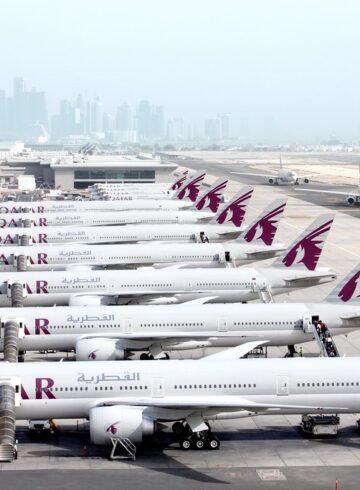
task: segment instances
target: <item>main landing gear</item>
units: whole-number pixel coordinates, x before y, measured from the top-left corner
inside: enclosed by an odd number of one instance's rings
[[[180,447],[184,450],[196,449],[200,450],[205,449],[217,450],[220,446],[220,441],[216,436],[212,434],[211,429],[209,424],[206,424],[209,429],[197,432],[193,432],[190,427],[187,423],[175,422],[172,427],[173,432],[176,439],[179,443]]]
[[[154,356],[152,354],[148,353],[142,353],[140,356],[140,360],[154,360]],[[163,357],[156,358],[159,360],[169,360],[170,358],[169,354],[165,353],[164,353]]]

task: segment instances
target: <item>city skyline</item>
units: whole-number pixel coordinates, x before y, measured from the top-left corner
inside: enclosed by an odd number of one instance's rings
[[[146,142],[166,140],[179,141],[198,139],[204,139],[209,141],[228,140],[249,136],[249,116],[242,116],[239,122],[240,131],[232,128],[232,114],[228,112],[217,112],[213,117],[202,120],[200,124],[188,121],[181,117],[166,117],[164,107],[143,99],[133,106],[126,101],[112,108],[111,112],[105,111],[101,97],[97,95],[88,100],[79,94],[72,100],[60,98],[58,103],[59,107],[56,114],[48,113],[46,100],[47,96],[45,91],[39,91],[34,87],[29,90],[27,80],[21,77],[14,77],[12,93],[8,94],[4,89],[0,89],[0,138],[34,138],[38,137],[40,141],[50,138],[55,139],[72,136],[90,135],[100,137],[107,137],[114,141],[131,142]],[[272,116],[264,116],[263,123],[263,138],[271,137],[273,120]]]

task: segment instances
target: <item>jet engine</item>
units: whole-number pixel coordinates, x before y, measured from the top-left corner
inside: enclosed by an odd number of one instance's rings
[[[348,196],[347,201],[348,205],[350,206],[354,206],[356,201],[355,197],[351,196]]]
[[[126,353],[123,348],[119,347],[120,341],[115,339],[97,338],[80,338],[76,343],[75,349],[76,353],[76,361],[96,361],[119,360],[124,360],[126,357]]]
[[[111,442],[111,437],[124,438],[129,438],[134,443],[141,443],[144,437],[152,436],[155,431],[155,421],[143,413],[143,409],[136,407],[112,406],[96,407],[90,409],[89,417],[90,425],[90,434],[91,442],[98,445],[109,445]]]
[[[303,180],[305,184],[308,184],[309,182],[309,178],[305,177]]]
[[[269,184],[274,184],[275,182],[276,181],[272,178],[269,178],[268,180]]]

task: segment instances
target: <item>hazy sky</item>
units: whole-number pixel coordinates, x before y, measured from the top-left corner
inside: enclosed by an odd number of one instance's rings
[[[11,92],[13,76],[24,76],[28,81],[28,87],[34,86],[47,92],[50,112],[56,110],[59,97],[73,98],[79,91],[89,97],[99,93],[108,111],[125,99],[134,105],[141,97],[165,106],[167,116],[180,116],[193,121],[215,116],[218,111],[231,112],[235,128],[241,115],[249,116],[250,129],[266,116],[273,116],[278,136],[315,139],[333,134],[348,138],[360,135],[360,28],[360,2],[355,0],[26,0],[0,0],[0,62],[0,87]]]

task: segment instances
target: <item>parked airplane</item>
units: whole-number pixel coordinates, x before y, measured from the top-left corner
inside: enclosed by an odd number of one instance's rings
[[[88,245],[71,243],[67,246],[42,244],[36,247],[32,246],[18,248],[14,252],[14,246],[3,246],[0,250],[0,271],[23,270],[70,270],[75,267],[101,269],[111,266],[122,268],[146,265],[151,265],[157,268],[175,265],[182,268],[195,267],[213,267],[236,266],[245,261],[249,262],[274,257],[286,248],[284,244],[273,244],[279,221],[285,208],[286,199],[279,199],[270,204],[261,215],[252,222],[245,235],[231,242],[224,243],[157,243],[118,245]],[[201,201],[197,204],[201,207]]]
[[[58,243],[71,242],[94,243],[130,243],[142,241],[172,241],[189,242],[209,240],[222,241],[236,237],[245,229],[242,225],[245,214],[246,207],[253,193],[253,187],[244,186],[233,198],[229,203],[223,205],[209,223],[175,224],[159,224],[155,226],[142,223],[134,225],[118,226],[98,226],[84,227],[68,226],[64,229],[58,226],[50,227],[38,227],[17,229],[11,227],[0,230],[0,244],[5,245],[19,243]]]
[[[90,193],[95,196],[101,196],[107,193],[132,193],[148,195],[150,197],[155,193],[159,193],[165,195],[171,195],[183,185],[188,177],[188,169],[176,175],[175,181],[171,184],[167,183],[97,183],[89,187]]]
[[[360,358],[334,358],[256,359],[234,359],[247,350],[245,345],[198,360],[169,361],[164,364],[156,361],[108,362],[82,362],[80,370],[78,364],[68,363],[0,363],[1,383],[15,388],[15,419],[67,419],[88,418],[90,427],[90,436],[92,443],[102,445],[111,444],[111,438],[128,438],[134,443],[141,443],[146,436],[152,436],[156,430],[158,422],[174,422],[173,430],[182,448],[218,449],[220,444],[207,422],[215,420],[240,418],[256,414],[295,414],[358,413],[360,409],[360,391],[359,382]]]
[[[145,303],[162,304],[184,302],[200,298],[205,302],[235,302],[252,300],[277,294],[329,282],[336,278],[336,273],[327,268],[316,268],[327,234],[331,227],[334,215],[327,214],[319,217],[274,263],[272,267],[265,268],[217,269],[154,270],[154,269],[125,270],[118,274],[113,271],[92,271],[86,270],[70,271],[0,272],[0,306],[11,306],[13,301],[21,301],[24,306],[59,305],[85,305]]]
[[[176,210],[190,207],[197,201],[201,183],[207,173],[199,171],[181,186],[172,199],[161,200],[157,199],[137,199],[129,198],[121,200],[111,201],[101,201],[97,200],[87,201],[40,201],[4,203],[0,203],[0,214],[16,214],[16,216],[9,216],[4,219],[18,219],[18,213],[25,213],[21,215],[21,219],[33,218],[37,215],[44,213],[67,212],[87,212],[137,210]],[[224,190],[228,180],[220,177],[212,187],[204,193],[203,199],[210,193],[215,192],[220,196]],[[184,200],[185,196],[189,196],[189,200]],[[26,213],[32,213],[31,217],[26,215]]]
[[[2,308],[0,320],[3,327],[8,322],[14,320],[20,325],[18,347],[20,351],[43,350],[75,351],[77,361],[98,361],[128,359],[135,351],[142,351],[140,359],[161,359],[169,356],[164,352],[201,348],[230,347],[253,341],[264,341],[269,346],[292,346],[313,340],[313,322],[320,319],[326,324],[332,335],[346,334],[360,327],[360,297],[357,293],[356,283],[360,275],[360,263],[334,290],[322,303],[214,304],[197,305],[199,304],[150,306],[123,306],[89,307],[84,311],[83,307],[13,308]],[[0,335],[0,349],[3,350],[3,335]]]
[[[346,202],[349,206],[360,205],[360,163],[359,165],[359,179],[358,188],[355,190],[350,192],[329,190],[315,189],[304,189],[302,188],[296,189],[297,191],[308,192],[312,192],[324,194],[327,194],[335,196],[340,196],[344,198]]]
[[[280,156],[280,165],[276,175],[271,174],[249,173],[233,171],[231,173],[233,174],[249,176],[260,177],[266,179],[269,184],[278,184],[280,183],[285,184],[289,184],[298,185],[301,181],[306,184],[309,183],[309,176],[300,176],[294,171],[288,168],[283,168],[281,158]]]

